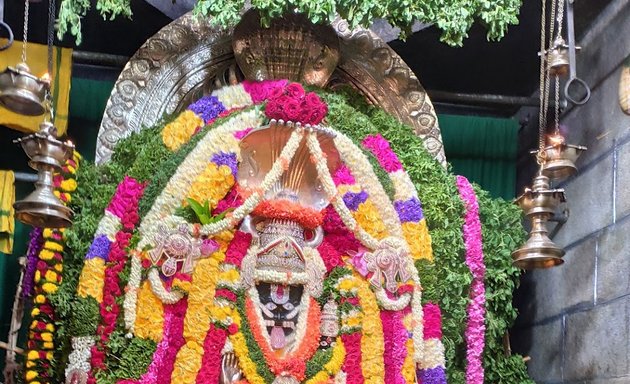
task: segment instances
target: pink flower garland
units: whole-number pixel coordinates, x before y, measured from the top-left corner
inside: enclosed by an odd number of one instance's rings
[[[346,352],[346,356],[341,370],[346,373],[346,384],[363,384],[365,380],[363,374],[361,367],[362,358],[361,345],[362,334],[359,332],[355,332],[351,334],[342,334],[341,336]],[[357,299],[354,305],[358,305],[358,301]]]
[[[184,343],[183,330],[184,318],[187,306],[187,301],[185,298],[174,304],[165,306],[164,332],[162,339],[159,343],[153,356],[153,359],[145,374],[138,380],[132,380],[126,379],[117,382],[117,384],[169,384],[174,365],[176,355],[178,351]]]
[[[218,328],[212,323],[204,341],[204,351],[201,368],[198,373],[196,379],[196,384],[214,383],[218,383],[221,375],[221,352],[227,337],[227,333],[225,329]]]
[[[407,353],[406,342],[408,338],[408,334],[402,321],[402,312],[398,311],[391,311],[383,310],[380,314],[382,324],[384,340],[384,365],[385,369],[384,382],[390,384],[407,384],[402,374],[402,370]]]
[[[124,268],[127,258],[126,249],[129,245],[133,230],[139,219],[138,211],[138,203],[142,196],[145,185],[130,177],[126,176],[118,186],[116,192],[109,205],[107,210],[120,218],[123,229],[116,234],[116,239],[111,247],[108,258],[109,265],[105,272],[103,291],[103,300],[100,306],[101,323],[97,328],[97,334],[100,338],[91,350],[91,364],[93,368],[88,379],[88,384],[95,384],[94,370],[105,369],[105,356],[106,344],[111,334],[115,329],[117,320],[120,310],[115,298],[122,295],[119,275]]]
[[[397,156],[390,147],[389,142],[379,134],[374,135],[369,135],[363,140],[362,145],[372,153],[386,172],[390,173],[403,169],[402,165]]]
[[[482,363],[482,358],[485,342],[485,289],[484,284],[485,266],[483,260],[482,238],[481,225],[479,218],[479,208],[476,196],[472,187],[468,180],[462,176],[457,176],[457,185],[460,196],[466,207],[465,222],[463,228],[464,240],[466,248],[466,264],[469,268],[473,276],[470,293],[471,301],[467,307],[468,319],[465,335],[467,346],[467,355],[466,380],[467,384],[482,384],[484,380],[484,371]]]

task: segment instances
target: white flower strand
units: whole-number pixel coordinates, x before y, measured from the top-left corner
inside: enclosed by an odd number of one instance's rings
[[[389,177],[392,182],[394,189],[394,201],[406,201],[418,197],[416,189],[408,174],[403,170],[398,170],[389,174]]]
[[[123,304],[124,316],[123,314],[125,328],[128,332],[128,336],[134,335],[135,329],[135,323],[137,315],[136,308],[137,303],[138,291],[141,281],[141,277],[142,267],[140,258],[136,252],[132,252],[130,273]]]
[[[112,242],[116,240],[115,236],[122,228],[122,224],[120,218],[115,215],[111,212],[106,209],[104,215],[99,222],[97,229],[95,233],[94,238],[96,238],[102,235],[106,235],[108,239]]]
[[[339,194],[327,166],[326,161],[315,132],[313,132],[307,136],[307,144],[311,155],[317,160],[315,164],[318,173],[318,177],[326,194],[332,202],[335,209],[346,226],[354,233],[357,238],[363,245],[372,250],[376,249],[378,245],[378,241],[368,234],[364,229],[360,227],[343,201],[342,197]]]
[[[386,310],[395,311],[399,311],[403,309],[408,306],[411,300],[412,296],[410,293],[406,293],[395,299],[388,298],[386,291],[381,287],[377,288],[373,288],[376,297],[380,307]]]
[[[68,364],[65,370],[66,379],[76,370],[87,373],[91,370],[90,357],[91,359],[91,348],[95,345],[95,341],[93,336],[83,336],[79,337],[72,337],[71,341],[72,351],[68,357]]]
[[[165,304],[175,304],[184,297],[184,293],[177,291],[172,291],[170,292],[165,289],[163,284],[161,280],[159,272],[157,268],[152,268],[149,272],[148,277],[151,287],[153,293]]]
[[[403,234],[400,221],[398,215],[380,182],[374,182],[377,177],[366,155],[343,133],[338,132],[334,138],[334,143],[343,161],[350,169],[352,174],[360,185],[367,191],[370,197],[374,202],[390,235],[403,238]]]
[[[267,191],[278,181],[285,171],[285,165],[290,164],[304,136],[304,130],[300,128],[295,128],[280,154],[258,188],[247,198],[243,204],[234,210],[231,217],[227,217],[218,222],[204,225],[199,232],[204,235],[211,236],[233,227],[252,211],[261,201]]]

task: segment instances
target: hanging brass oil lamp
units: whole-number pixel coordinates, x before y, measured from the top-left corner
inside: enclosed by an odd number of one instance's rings
[[[542,173],[551,179],[558,181],[563,180],[571,176],[577,172],[577,168],[575,163],[582,152],[586,151],[587,147],[578,145],[566,144],[564,138],[557,132],[549,138],[549,145],[544,148],[544,161],[542,165]]]
[[[71,225],[72,210],[64,205],[53,193],[53,174],[60,171],[62,166],[73,155],[74,145],[70,142],[62,142],[56,138],[56,129],[52,123],[45,121],[40,126],[40,131],[13,141],[20,144],[30,159],[29,166],[38,172],[38,179],[35,184],[36,189],[24,199],[16,202],[14,206],[17,219],[27,224],[38,227],[63,228]]]
[[[17,64],[15,68],[11,67],[7,67],[0,75],[0,105],[11,111],[22,115],[33,116],[43,115],[46,111],[45,100],[45,95],[49,91],[50,83],[47,75],[40,78],[32,74],[26,62],[26,53],[28,29],[29,9],[29,0],[25,0],[24,25],[24,31],[21,63]]]
[[[554,41],[553,46],[547,53],[547,58],[550,74],[553,76],[566,76],[569,72],[570,67],[568,46],[562,36],[558,35]]]
[[[528,239],[524,245],[512,253],[513,263],[517,267],[525,269],[552,267],[563,263],[562,258],[565,252],[549,239],[546,224],[553,215],[559,204],[566,201],[563,189],[550,189],[550,182],[548,177],[541,172],[535,177],[532,188],[526,188],[525,192],[515,200],[524,212],[526,216],[531,222],[531,229]]]

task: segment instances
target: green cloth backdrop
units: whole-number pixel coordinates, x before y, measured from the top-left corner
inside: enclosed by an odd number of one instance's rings
[[[508,200],[515,198],[516,170],[516,160],[519,124],[515,119],[495,118],[455,115],[438,115],[447,160],[451,164],[453,173],[465,176],[471,181],[475,182],[495,197],[501,197]]]

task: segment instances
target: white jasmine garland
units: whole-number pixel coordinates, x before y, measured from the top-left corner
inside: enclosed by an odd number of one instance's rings
[[[131,265],[129,279],[127,284],[124,302],[123,304],[125,329],[132,335],[135,331],[135,323],[137,314],[136,310],[138,290],[140,286],[142,267],[140,258],[136,252],[132,252],[131,259]]]
[[[318,177],[326,194],[332,202],[333,206],[346,226],[352,231],[360,242],[369,249],[375,249],[378,245],[378,241],[368,234],[364,229],[360,227],[343,201],[342,197],[339,194],[328,169],[324,155],[316,135],[316,133],[310,133],[307,138],[307,143],[311,156],[316,159],[315,167],[318,173]]]
[[[251,97],[248,92],[246,92],[242,84],[224,87],[223,87],[213,91],[211,95],[216,96],[226,109],[226,110],[230,110],[236,108],[240,108],[248,106],[253,104]]]
[[[380,183],[373,181],[378,179],[368,159],[362,151],[344,134],[337,132],[334,141],[336,147],[343,161],[350,169],[352,174],[360,185],[366,190],[373,201],[386,227],[391,235],[402,238],[403,234],[400,221],[398,215],[385,191]]]
[[[148,275],[148,279],[150,283],[152,291],[164,304],[175,304],[184,297],[184,293],[177,291],[167,291],[164,286],[160,277],[159,272],[157,268],[151,268]]]
[[[306,273],[302,272],[295,272],[291,273],[274,271],[268,270],[260,270],[256,269],[254,273],[254,280],[257,282],[265,282],[283,285],[308,285],[309,281],[309,277]]]
[[[405,171],[401,169],[391,173],[389,173],[390,181],[391,179],[394,189],[394,201],[406,201],[418,196],[414,185],[409,176]]]
[[[414,354],[413,359],[416,364],[422,362],[424,357],[424,337],[423,312],[421,299],[421,287],[419,284],[415,284],[411,306],[413,322],[413,329],[412,327],[413,338]]]
[[[422,363],[422,369],[430,369],[438,367],[445,367],[445,357],[444,345],[438,338],[432,338],[425,341],[425,346],[424,357]]]
[[[78,370],[87,373],[90,371],[91,367],[90,361],[91,355],[91,349],[95,344],[94,336],[82,336],[80,337],[72,337],[71,341],[72,351],[68,357],[68,364],[65,370],[66,378],[75,370]]]
[[[95,238],[99,236],[104,235],[112,242],[116,240],[115,236],[122,228],[122,224],[120,218],[115,215],[106,209],[104,215],[99,222],[97,229],[94,236]]]
[[[411,300],[412,295],[410,293],[406,293],[402,295],[395,299],[388,298],[386,291],[381,287],[378,288],[372,287],[380,307],[387,310],[395,311],[399,311],[403,309],[408,306]]]

